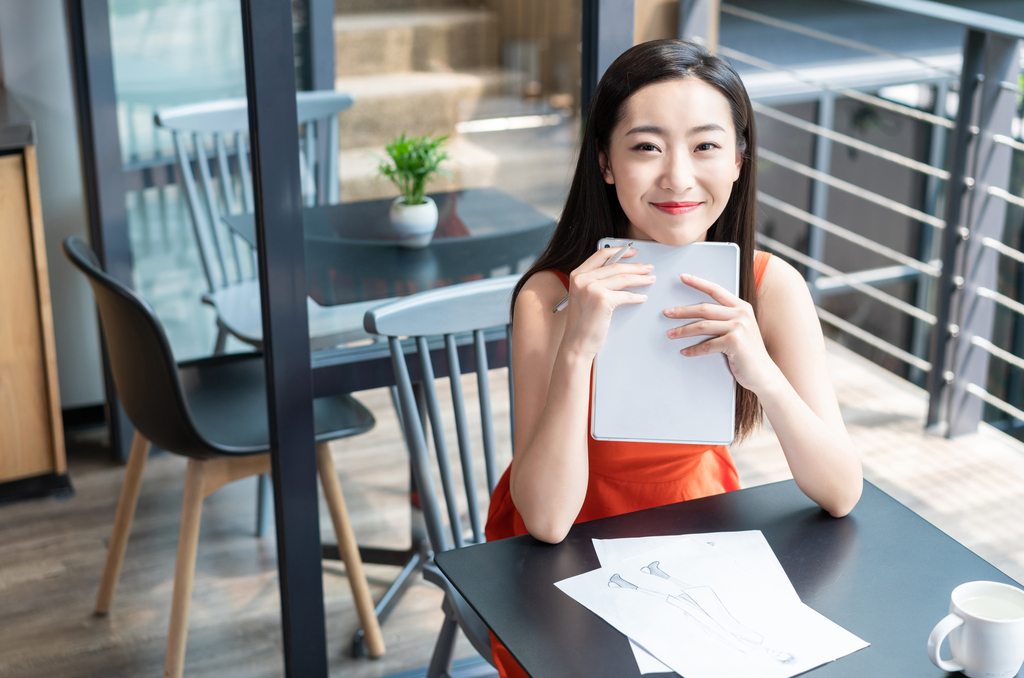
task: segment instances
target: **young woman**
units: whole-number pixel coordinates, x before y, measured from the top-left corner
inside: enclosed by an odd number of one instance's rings
[[[726,447],[598,441],[589,436],[589,406],[592,363],[605,339],[613,311],[620,305],[645,303],[642,289],[656,277],[681,274],[630,261],[633,249],[617,264],[602,266],[618,249],[596,250],[600,237],[652,240],[677,247],[704,240],[737,243],[741,250],[739,298],[707,281],[682,274],[682,282],[708,294],[716,303],[663,309],[665,316],[681,321],[669,338],[707,336],[703,342],[680,352],[679,360],[711,353],[725,353],[737,384],[736,439],[751,432],[766,414],[779,440],[800,490],[833,516],[845,516],[858,501],[862,487],[862,468],[845,429],[827,371],[822,333],[804,279],[790,264],[755,249],[756,211],[756,138],[752,108],[740,78],[727,62],[698,45],[671,39],[639,44],[622,54],[606,71],[591,101],[576,171],[562,216],[547,249],[518,285],[512,301],[516,450],[492,497],[487,526],[488,540],[528,533],[552,544],[562,540],[573,523],[676,502],[740,488],[735,467]],[[495,657],[503,674],[515,672],[507,653],[495,642]],[[568,289],[567,309],[551,313]],[[645,398],[642,386],[634,386],[636,398]]]

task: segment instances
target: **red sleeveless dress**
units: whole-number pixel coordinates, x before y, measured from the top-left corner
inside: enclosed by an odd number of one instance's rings
[[[652,443],[596,440],[588,435],[589,470],[588,487],[584,503],[574,523],[583,522],[740,489],[737,470],[727,448],[722,446]],[[487,542],[529,533],[510,496],[510,469],[506,469],[496,486],[491,498],[485,532]],[[519,678],[527,675],[497,638],[491,633],[492,653],[496,667],[503,678]],[[755,285],[758,287],[771,254],[755,251],[754,264]],[[554,271],[562,280],[568,290],[568,277],[563,273]]]

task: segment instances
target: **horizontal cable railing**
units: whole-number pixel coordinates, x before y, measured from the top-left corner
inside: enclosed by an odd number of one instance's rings
[[[936,277],[941,276],[941,269],[935,266],[921,262],[911,257],[868,238],[860,235],[767,194],[762,191],[758,191],[758,198],[761,203],[821,229],[880,255],[902,264],[909,266],[929,276]]]
[[[1005,413],[1018,420],[1024,420],[1024,412],[1003,400],[991,394],[983,388],[973,383],[968,383],[965,388],[966,391]]]
[[[888,50],[872,45],[822,31],[726,3],[722,3],[720,7],[722,12],[781,29],[872,54],[899,59],[910,60],[938,73],[946,74],[952,77],[959,77],[959,72],[931,64],[924,60],[916,57]]]
[[[1008,136],[1000,134],[993,134],[991,139],[996,143],[1008,146],[1013,149],[1019,151],[1024,152],[1024,143],[1023,143]]]
[[[985,402],[1019,420],[1024,420],[1024,412],[1004,400],[993,395],[986,390],[973,383],[968,383],[964,390],[981,399]],[[982,337],[974,336],[970,339],[972,345],[1005,362],[1019,369],[1024,370],[1024,359],[996,346]]]
[[[978,296],[989,299],[1006,308],[1020,315],[1024,315],[1024,304],[1021,303],[1003,294],[985,287],[978,287],[976,291]]]
[[[846,274],[856,278],[860,282],[875,285],[894,283],[900,281],[915,282],[919,283],[921,279],[921,273],[912,268],[904,265],[894,265],[860,270]],[[848,285],[831,277],[819,276],[813,281],[814,289],[819,292],[846,291]]]
[[[780,66],[737,50],[720,45],[717,49],[719,53],[729,58],[748,63],[762,69],[787,74],[796,80],[822,90],[829,91],[912,118],[951,129],[955,129],[955,122],[944,117],[932,114],[879,97],[848,88],[834,86],[824,82],[803,76],[798,71]]]
[[[842,331],[909,364],[926,373],[931,371],[932,364],[894,345],[819,307],[815,307],[817,314],[820,319]]]
[[[766,149],[760,147],[758,151],[760,157],[776,164],[850,194],[907,217],[912,218],[940,229],[946,226],[945,221],[919,210],[850,183]]]
[[[991,32],[1001,35],[1024,39],[1024,22],[975,10],[954,6],[950,4],[928,0],[856,0],[860,3],[909,13],[959,25],[976,31]]]
[[[761,233],[757,238],[763,245],[788,258],[828,277],[815,280],[828,283],[828,288],[852,288],[933,327],[938,322],[935,315],[878,289],[865,281],[865,272],[845,273]],[[904,266],[905,271],[911,270],[934,279],[942,275],[938,261],[926,263],[761,191],[758,195],[760,203]],[[754,112],[782,123],[940,180],[948,181],[951,176],[948,170],[928,164],[797,117],[759,102],[753,102]],[[955,129],[955,123],[946,118],[853,89],[834,85],[728,47],[719,47],[720,54],[762,69],[788,75],[797,81],[911,118],[947,129]],[[816,181],[937,229],[946,228],[943,219],[838,178],[828,173],[760,147],[761,158]],[[933,72],[951,79],[959,75],[956,71],[932,64],[924,60],[821,31],[725,3],[722,12],[774,27],[868,53],[893,59],[908,60]],[[817,306],[818,317],[824,322],[926,373],[932,370],[931,363]]]
[[[971,339],[971,344],[1004,361],[1005,362],[1018,368],[1024,370],[1024,359],[1021,358],[993,344],[989,341],[979,336],[973,336]]]
[[[753,109],[757,112],[789,125],[831,140],[909,168],[947,181],[950,176],[948,171],[941,169],[896,153],[801,119],[760,103],[752,102]]]
[[[994,186],[990,186],[986,189],[988,194],[994,197],[997,197],[1013,205],[1020,207],[1024,207],[1024,198],[1016,196],[1001,188]]]
[[[1024,411],[1016,407],[973,382],[969,382],[965,385],[965,390],[995,408],[1017,420],[1024,420]],[[971,337],[971,344],[1006,363],[1024,371],[1024,360],[1017,356],[995,345],[991,341],[975,335]],[[1024,304],[997,291],[984,287],[978,287],[976,292],[979,297],[986,298],[1019,315],[1024,317]],[[1024,263],[1024,253],[1008,246],[1000,241],[986,236],[982,241],[982,245],[1020,263]],[[1024,199],[996,186],[989,186],[986,190],[988,195],[1001,199],[1012,205],[1024,208]],[[1008,146],[1019,151],[1024,151],[1024,144],[1002,134],[992,134],[993,142]]]
[[[881,302],[916,318],[930,325],[936,324],[937,320],[936,316],[878,289],[858,280],[855,275],[844,273],[772,238],[763,234],[758,234],[757,241],[782,255],[828,276]]]
[[[855,290],[917,320],[915,332],[931,326],[931,337],[944,347],[946,336],[969,338],[970,345],[1013,368],[1024,371],[1024,358],[993,344],[988,334],[952,312],[949,289],[967,289],[1014,313],[1024,327],[1024,303],[998,291],[996,281],[970,272],[958,273],[961,261],[945,252],[946,264],[957,268],[945,273],[935,248],[927,243],[938,242],[926,227],[944,230],[948,224],[962,237],[943,246],[964,247],[971,235],[980,236],[980,245],[1022,265],[1024,252],[1002,242],[992,225],[992,217],[978,218],[971,203],[960,213],[954,201],[947,214],[965,214],[964,220],[949,224],[936,213],[937,180],[958,183],[946,187],[948,201],[961,187],[982,189],[965,199],[994,198],[1009,206],[1024,208],[1024,197],[1010,192],[1000,178],[991,186],[993,174],[982,167],[969,174],[962,168],[973,166],[964,154],[974,153],[979,139],[987,138],[992,142],[1024,154],[1024,123],[1019,106],[1004,134],[1005,117],[994,123],[979,122],[952,138],[953,158],[948,166],[940,166],[946,137],[933,131],[931,161],[925,162],[832,129],[833,108],[819,108],[820,119],[812,122],[760,101],[751,103],[757,115],[813,135],[818,141],[827,140],[864,153],[927,177],[927,212],[832,175],[829,151],[817,152],[813,166],[760,147],[760,158],[811,180],[815,193],[808,210],[759,190],[758,202],[806,225],[809,239],[808,254],[761,233],[757,243],[819,275],[807,275],[817,301],[832,291]],[[781,76],[808,88],[810,98],[826,101],[844,97],[945,130],[957,130],[958,122],[937,113],[945,108],[942,96],[951,88],[955,94],[974,97],[984,78],[993,79],[999,90],[1020,94],[1015,71],[991,71],[992,65],[975,66],[986,73],[974,82],[961,79],[950,58],[932,59],[901,53],[727,3],[720,5],[721,13],[886,59],[864,61],[920,74],[919,82],[934,83],[936,113],[868,92],[864,79],[836,80],[857,69],[835,70],[836,78],[825,68],[788,67],[727,46],[718,46],[718,52],[728,58]],[[928,386],[933,398],[939,391],[932,381],[953,384],[1010,416],[1024,422],[1024,411],[966,378],[962,382],[957,361],[949,362],[948,353],[940,348],[935,364],[921,356],[929,340],[914,339],[912,353],[820,307],[815,308],[820,321],[931,376]],[[830,221],[820,191],[827,186],[918,222],[922,246],[915,257]],[[844,240],[899,265],[845,273],[821,261],[824,234]],[[954,14],[968,31],[1016,35],[1001,29],[1002,21],[984,13],[956,9]],[[873,4],[924,16],[945,17],[951,10],[940,3],[923,0],[912,7],[881,0]],[[878,284],[899,279],[919,284],[916,306],[878,288]],[[963,62],[978,64],[975,48],[964,46]],[[968,98],[967,119],[971,119],[971,109],[990,105]],[[939,302],[934,314],[920,307]],[[942,284],[929,290],[930,280],[942,279]]]
[[[1011,248],[1000,241],[990,237],[984,237],[982,241],[983,246],[990,248],[1009,258],[1013,259],[1018,262],[1024,264],[1024,252]]]

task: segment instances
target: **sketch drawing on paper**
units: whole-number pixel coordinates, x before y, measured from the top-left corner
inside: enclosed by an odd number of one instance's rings
[[[640,592],[660,599],[680,610],[701,630],[741,653],[762,650],[781,664],[792,664],[797,660],[791,653],[763,646],[764,637],[737,621],[710,586],[693,586],[673,577],[661,569],[659,561],[655,561],[640,569],[643,573],[655,576],[672,583],[677,589],[677,593],[669,594],[635,585],[618,574],[612,575],[608,582],[609,587]]]

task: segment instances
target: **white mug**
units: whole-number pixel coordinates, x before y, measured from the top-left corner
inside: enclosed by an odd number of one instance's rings
[[[961,671],[969,678],[1013,678],[1024,663],[1024,590],[1006,584],[986,581],[976,581],[962,584],[953,590],[948,615],[935,626],[928,639],[928,654],[933,664],[945,671]],[[952,661],[940,658],[940,646],[948,635]]]

